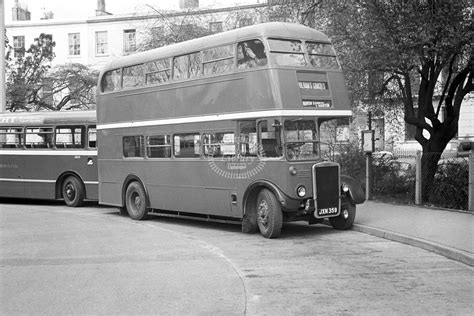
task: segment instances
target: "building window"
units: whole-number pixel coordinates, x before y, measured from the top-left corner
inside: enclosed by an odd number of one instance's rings
[[[199,8],[199,0],[180,0],[180,9],[184,9]]]
[[[14,53],[14,57],[23,57],[25,53],[25,37],[23,36],[14,36],[13,39]]]
[[[75,56],[80,55],[80,33],[69,33],[69,55],[73,55]]]
[[[136,51],[136,30],[134,29],[130,29],[132,30],[124,30],[123,42],[124,44],[123,48],[124,54],[127,54],[132,53]]]
[[[209,27],[211,33],[217,33],[222,32],[223,29],[222,22],[210,22]]]
[[[151,39],[150,48],[155,48],[160,47],[161,41],[164,39],[165,35],[164,28],[163,26],[160,26],[156,27],[152,27],[151,30]]]
[[[100,32],[96,32],[96,55],[106,55],[108,52],[107,31],[98,31]]]
[[[252,21],[252,19],[248,18],[243,18],[245,19],[240,19],[239,21],[239,25],[240,29],[242,27],[249,26],[253,24]]]

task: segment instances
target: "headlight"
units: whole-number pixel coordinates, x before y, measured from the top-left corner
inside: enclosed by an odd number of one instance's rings
[[[297,174],[297,170],[295,166],[290,166],[289,169],[289,171],[291,175],[295,175]]]
[[[349,186],[348,185],[344,183],[343,185],[342,183],[342,190],[345,194],[346,193],[349,191]]]
[[[297,190],[297,193],[298,197],[302,198],[303,197],[306,195],[306,188],[302,185],[300,186],[298,186],[296,192]]]

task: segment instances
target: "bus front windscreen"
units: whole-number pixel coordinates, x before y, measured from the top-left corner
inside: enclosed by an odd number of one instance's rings
[[[285,142],[286,152],[289,160],[311,160],[319,158],[319,142],[316,128],[316,124],[314,120],[309,120],[297,119],[291,120],[289,119],[284,122]]]

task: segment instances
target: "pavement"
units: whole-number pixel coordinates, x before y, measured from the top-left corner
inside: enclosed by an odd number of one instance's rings
[[[362,232],[421,248],[444,256],[474,267],[474,226],[473,213],[462,211],[450,210],[419,206],[390,204],[372,201],[368,201],[357,206],[357,212],[353,229]]]

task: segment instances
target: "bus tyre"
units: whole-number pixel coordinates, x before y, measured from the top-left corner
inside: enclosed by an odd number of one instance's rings
[[[125,196],[125,203],[128,214],[132,219],[137,220],[143,220],[148,218],[148,209],[147,207],[145,190],[143,189],[142,185],[137,182],[133,182],[128,185]]]
[[[345,230],[350,229],[353,225],[356,213],[356,207],[354,204],[350,203],[346,205],[348,206],[343,207],[341,212],[339,216],[329,218],[329,221],[333,228],[340,230]]]
[[[82,183],[77,177],[73,176],[69,176],[62,182],[62,195],[66,204],[71,207],[76,207],[82,205],[85,197],[85,191]]]
[[[279,203],[273,193],[267,189],[262,189],[259,193],[257,197],[257,202],[256,206],[257,210],[257,219],[258,227],[262,236],[266,238],[275,238],[279,236],[282,228],[282,212],[281,207]]]

